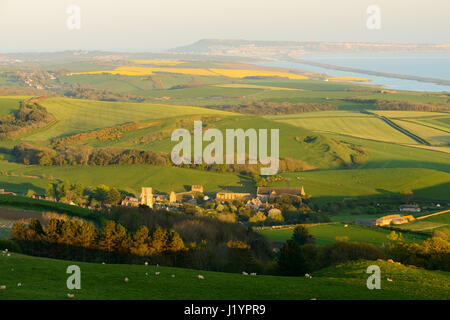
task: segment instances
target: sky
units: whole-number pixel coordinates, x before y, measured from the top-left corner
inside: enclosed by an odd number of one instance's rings
[[[188,0],[5,0],[0,0],[0,52],[56,51],[63,50],[159,51],[192,43],[204,38],[229,39],[299,41],[334,41],[400,43],[450,43],[450,0],[444,0]],[[66,12],[70,4],[81,9],[78,21],[75,14]],[[370,5],[376,5],[380,14],[375,17],[374,12],[366,13]],[[374,29],[373,18],[379,21],[379,29]],[[79,22],[80,29],[73,29],[74,21]],[[371,30],[367,25],[369,18],[371,22]]]

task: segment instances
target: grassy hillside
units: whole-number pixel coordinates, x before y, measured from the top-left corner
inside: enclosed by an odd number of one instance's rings
[[[323,115],[319,112],[314,115],[308,114],[304,116],[300,113],[295,119],[292,115],[287,118],[283,118],[278,121],[309,129],[318,132],[334,133],[367,139],[398,143],[414,143],[414,140],[394,129],[381,120],[377,118],[369,116],[359,116],[359,117],[352,115],[348,117],[339,112],[335,114],[329,112],[325,115]]]
[[[200,114],[208,114],[223,115],[228,113],[215,110],[206,110],[202,108],[181,106],[171,106],[156,104],[116,102],[105,102],[86,100],[82,100],[63,98],[49,98],[40,101],[40,104],[46,108],[48,112],[54,115],[58,120],[56,124],[27,138],[29,140],[42,141],[57,137],[103,128],[134,121],[141,121],[155,119],[161,119],[176,116]]]
[[[2,117],[19,109],[19,102],[25,98],[27,97],[19,97],[13,96],[11,97],[0,97],[0,117]]]
[[[100,184],[104,184],[113,187],[117,187],[132,192],[140,192],[141,187],[146,186],[151,186],[155,191],[162,192],[168,192],[173,191],[180,192],[190,190],[190,185],[197,184],[203,185],[206,191],[211,192],[236,189],[243,190],[250,190],[249,181],[245,178],[235,174],[221,174],[213,172],[171,167],[159,167],[147,165],[114,166],[74,167],[68,166],[62,167],[40,166],[28,166],[0,161],[3,165],[1,169],[8,170],[25,175],[25,177],[12,177],[0,175],[0,185],[7,184],[6,189],[19,192],[26,192],[29,188],[37,191],[44,189],[48,186],[45,180],[49,181],[50,178],[66,180],[73,182],[79,182],[87,186],[95,186]],[[40,180],[44,174],[44,180]],[[35,190],[35,186],[40,189]]]
[[[12,253],[10,257],[0,255],[0,285],[6,285],[6,290],[0,290],[0,299],[48,299],[65,300],[70,292],[66,286],[67,277],[66,270],[69,265],[76,264],[81,268],[81,290],[74,290],[75,299],[136,299],[140,300],[177,299],[201,300],[208,299],[231,299],[236,300],[259,299],[408,299],[448,299],[450,274],[445,272],[435,272],[412,268],[380,261],[361,261],[328,268],[315,273],[311,279],[300,277],[250,276],[164,267],[132,265],[114,265],[73,262],[33,257]],[[367,276],[366,272],[367,266],[373,264],[379,265],[382,273],[381,290],[369,290],[366,286]],[[199,274],[204,276],[204,280],[197,279]],[[127,284],[124,280],[125,276],[130,279]],[[387,282],[388,277],[393,282]],[[158,276],[154,272],[161,272]]]
[[[306,225],[310,234],[315,237],[317,245],[323,245],[336,242],[336,237],[342,237],[347,236],[349,241],[366,242],[379,246],[387,242],[386,238],[390,231],[384,229],[352,224],[330,223],[328,224]],[[292,237],[293,228],[273,229],[268,228],[259,230],[258,231],[270,240],[278,242],[284,242]],[[426,239],[428,237],[422,235],[403,233],[404,241],[413,242],[420,242]]]
[[[424,169],[392,168],[367,168],[363,169],[343,170],[330,170],[306,172],[283,173],[282,176],[288,179],[270,183],[271,186],[286,187],[304,186],[306,192],[314,198],[326,197],[348,197],[382,195],[387,195],[400,192],[407,189],[411,189],[415,195],[425,197],[447,199],[450,192],[450,174],[434,170]]]

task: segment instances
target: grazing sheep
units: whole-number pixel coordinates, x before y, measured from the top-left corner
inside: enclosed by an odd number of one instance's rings
[[[72,298],[74,298],[74,294],[69,294],[71,293],[67,294],[68,298],[74,299]]]
[[[146,271],[145,275],[148,276],[148,273]]]
[[[1,285],[0,288],[0,290],[6,290],[6,286],[5,285]]]
[[[176,275],[172,274],[172,278],[175,278],[175,276]]]
[[[127,284],[129,281],[129,280],[126,276],[124,280]]]
[[[23,285],[20,283],[18,283],[17,286],[20,287]]]
[[[388,283],[389,282],[392,282],[393,280],[389,278],[387,278]]]
[[[160,275],[160,272],[155,272],[155,275]]]
[[[198,275],[198,279],[199,279],[203,280],[204,278],[204,276],[200,275]]]
[[[248,273],[244,271],[241,273],[244,275],[248,275]]]
[[[253,276],[256,276],[256,273],[252,273],[249,275]]]
[[[145,266],[148,266],[148,262],[145,262]]]
[[[344,227],[348,227],[347,223],[346,225],[345,223]]]

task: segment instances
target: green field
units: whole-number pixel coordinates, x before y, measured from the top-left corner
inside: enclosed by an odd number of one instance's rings
[[[69,166],[58,167],[42,166],[28,166],[0,161],[3,164],[2,169],[9,169],[15,172],[28,176],[35,176],[36,178],[0,176],[0,187],[3,184],[8,184],[6,189],[12,191],[23,192],[29,189],[33,189],[38,192],[46,188],[50,177],[75,182],[79,182],[87,186],[96,186],[100,184],[104,184],[113,187],[117,187],[138,194],[143,186],[151,186],[155,191],[162,192],[168,192],[172,191],[179,192],[190,190],[190,186],[194,184],[199,184],[204,186],[207,192],[237,189],[250,190],[249,179],[235,174],[222,174],[213,172],[171,167],[159,167],[147,165],[113,166],[97,166],[83,167],[77,166],[73,167]],[[41,175],[45,175],[44,180],[40,180]],[[34,189],[35,185],[39,190]]]
[[[437,230],[445,228],[450,228],[450,212],[414,221],[407,224],[399,225],[399,228],[407,230],[422,231],[427,231],[425,232]]]
[[[303,172],[283,173],[282,176],[289,179],[270,183],[271,186],[282,187],[294,187],[303,186],[306,192],[314,198],[351,197],[362,197],[378,195],[383,196],[397,194],[402,191],[407,189],[411,189],[415,195],[422,197],[447,199],[450,192],[450,174],[436,170],[424,169],[392,168],[368,168],[364,169],[342,170],[330,170]]]
[[[2,117],[8,114],[18,110],[20,105],[20,101],[28,97],[0,97],[0,117]]]
[[[289,119],[278,120],[278,121],[309,129],[318,132],[332,133],[351,136],[359,138],[398,143],[414,143],[414,140],[394,129],[378,118],[365,116],[359,117],[353,116],[347,117],[340,114],[336,116],[322,116],[313,117],[309,116],[303,117],[300,114],[297,118],[289,117]]]
[[[330,223],[329,224],[305,225],[311,235],[315,238],[318,245],[324,245],[336,242],[336,237],[348,236],[349,241],[364,242],[371,243],[379,246],[387,243],[386,237],[390,232],[389,230],[373,227],[364,226],[356,224]],[[273,229],[266,228],[258,231],[272,241],[280,242],[284,242],[292,237],[293,228]],[[420,242],[426,239],[428,237],[422,235],[403,233],[404,239],[409,242]]]
[[[82,100],[63,98],[49,98],[40,101],[41,105],[57,118],[57,123],[46,129],[27,137],[27,140],[34,141],[43,141],[62,136],[104,128],[135,121],[141,121],[157,119],[162,119],[176,116],[191,115],[203,115],[207,114],[216,115],[229,115],[230,113],[220,111],[194,107],[180,106],[172,106],[157,104],[141,103],[119,102],[106,102],[87,100]]]
[[[175,268],[133,265],[115,265],[74,262],[33,257],[12,253],[10,257],[0,254],[0,285],[6,285],[6,290],[0,290],[0,300],[23,299],[36,299],[67,300],[67,293],[73,293],[76,300],[92,299],[105,300],[117,299],[156,300],[162,299],[169,300],[183,299],[192,300],[226,299],[230,300],[269,299],[277,300],[314,299],[448,299],[450,273],[429,271],[402,266],[380,261],[367,261],[355,262],[328,268],[314,273],[310,280],[303,277],[251,276]],[[380,266],[382,274],[381,290],[370,290],[366,288],[367,266],[373,264]],[[81,290],[68,290],[66,286],[67,274],[67,266],[77,264],[81,269]],[[204,275],[204,280],[198,279],[198,275]],[[125,276],[130,280],[127,284],[124,280]],[[388,277],[393,282],[387,282]],[[158,271],[160,275],[154,275]]]

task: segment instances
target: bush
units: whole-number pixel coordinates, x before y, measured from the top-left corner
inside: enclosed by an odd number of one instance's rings
[[[326,245],[319,250],[318,260],[321,267],[326,267],[328,266],[355,260],[363,259],[366,260],[371,260],[384,259],[386,256],[384,252],[379,248],[371,244],[367,243],[351,242],[340,241],[338,242]]]
[[[19,245],[15,242],[13,240],[7,239],[0,239],[0,250],[3,250],[8,249],[8,251],[17,252],[15,253],[20,253],[22,252]]]

